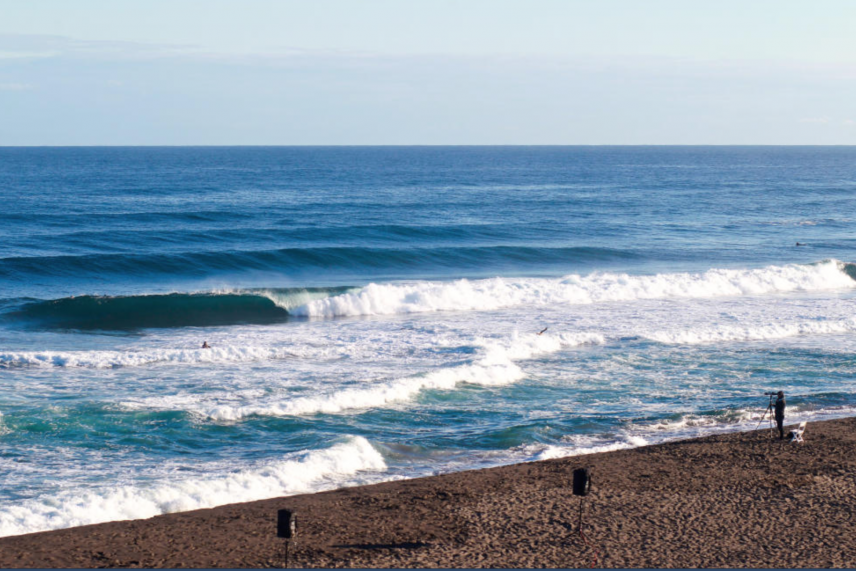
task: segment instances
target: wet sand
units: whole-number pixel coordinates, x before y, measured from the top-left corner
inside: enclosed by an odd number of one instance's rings
[[[599,567],[856,567],[856,417],[808,424],[804,446],[770,439],[768,430],[721,435],[640,448],[589,455],[240,504],[133,521],[109,523],[0,539],[0,567],[266,567],[282,565],[282,541],[276,538],[276,511],[281,508],[297,510],[300,536],[291,549],[293,567],[589,567],[597,549]],[[580,499],[571,494],[571,473],[580,466],[593,468],[593,488],[585,503],[584,530],[592,547],[587,547],[577,533]]]

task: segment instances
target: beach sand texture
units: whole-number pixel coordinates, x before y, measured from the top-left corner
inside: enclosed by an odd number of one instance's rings
[[[109,523],[0,539],[0,565],[6,567],[266,567],[282,565],[282,540],[276,538],[276,510],[287,507],[298,512],[299,536],[291,550],[294,567],[589,567],[595,554],[576,534],[580,500],[571,493],[572,471],[580,466],[593,468],[592,493],[586,500],[584,526],[589,542],[598,550],[598,567],[856,567],[856,417],[808,424],[804,446],[769,439],[769,430],[719,435],[652,446],[289,497],[130,521]]]

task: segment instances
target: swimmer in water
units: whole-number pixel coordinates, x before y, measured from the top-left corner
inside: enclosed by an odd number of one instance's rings
[[[211,348],[207,341],[204,341],[201,347],[203,349],[209,349]]]

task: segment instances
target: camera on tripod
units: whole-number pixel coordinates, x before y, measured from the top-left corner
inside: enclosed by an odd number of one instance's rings
[[[783,391],[763,392],[764,396],[769,396],[769,401],[765,411],[758,423],[756,430],[758,429],[763,421],[769,413],[770,425],[770,438],[773,439],[773,430],[774,408],[776,416],[777,423],[780,423],[783,417],[784,404],[784,395]]]

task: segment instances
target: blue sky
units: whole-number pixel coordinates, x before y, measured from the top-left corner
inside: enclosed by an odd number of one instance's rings
[[[856,144],[856,1],[720,1],[525,0],[392,1],[184,0],[0,0],[0,145],[228,144]]]

